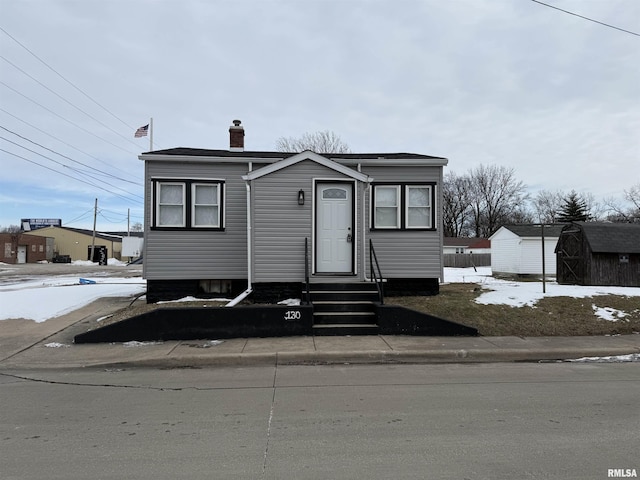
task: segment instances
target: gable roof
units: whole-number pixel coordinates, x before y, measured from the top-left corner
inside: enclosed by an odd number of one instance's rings
[[[236,151],[179,147],[145,152],[139,155],[139,160],[178,160],[239,162],[254,161],[262,161],[266,163],[276,162],[300,154],[298,152],[248,151]],[[410,153],[328,153],[319,155],[342,164],[351,164],[355,165],[359,163],[366,164],[391,165],[415,165],[444,166],[448,164],[448,158]]]
[[[242,176],[243,180],[253,180],[306,160],[310,160],[338,172],[342,174],[363,182],[371,182],[373,179],[367,175],[359,172],[308,150],[271,164],[248,173],[247,175]]]
[[[526,238],[537,238],[542,236],[542,229],[540,225],[505,225],[504,228],[521,237]],[[545,237],[559,237],[564,225],[545,225],[544,230]]]
[[[597,253],[640,253],[640,224],[615,223],[597,222],[574,222],[583,232],[585,238],[589,244],[592,252]],[[568,224],[567,229],[572,227]]]

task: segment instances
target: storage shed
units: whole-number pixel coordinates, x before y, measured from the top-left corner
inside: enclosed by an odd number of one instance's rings
[[[640,224],[607,223],[601,222],[574,222],[564,227],[561,233],[556,250],[557,260],[557,281],[561,284],[594,285],[607,286],[640,286]]]
[[[500,275],[542,275],[542,225],[508,225],[502,227],[490,237],[491,245],[491,261],[492,273]],[[562,227],[562,226],[544,226],[545,266],[545,273],[551,275],[556,272],[556,257],[554,252]]]

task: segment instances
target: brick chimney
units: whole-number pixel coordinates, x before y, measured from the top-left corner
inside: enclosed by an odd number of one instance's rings
[[[244,137],[245,133],[240,120],[233,120],[233,125],[229,128],[230,138],[230,151],[237,151],[241,152],[244,151]]]

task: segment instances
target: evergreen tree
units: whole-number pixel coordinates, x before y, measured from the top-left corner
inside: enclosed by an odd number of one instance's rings
[[[570,194],[565,198],[563,200],[563,205],[561,206],[556,218],[558,222],[567,223],[575,221],[588,221],[590,217],[586,201],[579,196],[573,189]]]

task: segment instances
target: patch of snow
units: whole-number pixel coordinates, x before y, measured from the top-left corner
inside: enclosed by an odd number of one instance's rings
[[[229,302],[229,299],[221,298],[211,298],[203,299],[191,296],[187,296],[176,300],[164,301],[158,301],[157,304],[173,303],[190,302]]]
[[[50,348],[66,348],[71,346],[69,345],[56,342],[52,342],[44,345],[45,347]]]
[[[129,265],[127,263],[117,259],[113,258],[109,258],[106,263],[110,266],[125,266]]]
[[[107,297],[127,297],[146,292],[146,282],[138,277],[125,278],[111,277],[103,279],[90,286],[80,285],[77,276],[62,275],[49,277],[34,278],[20,283],[0,285],[0,320],[20,318],[32,320],[38,323],[57,317],[82,307],[100,298]]]
[[[615,322],[619,320],[624,319],[628,314],[622,311],[615,309],[611,307],[599,307],[593,303],[592,307],[596,316],[604,320],[611,321]]]
[[[479,283],[483,289],[488,291],[476,298],[476,303],[483,304],[503,304],[515,307],[529,306],[534,307],[537,302],[543,298],[550,297],[563,297],[584,298],[602,295],[640,296],[640,288],[632,287],[614,287],[566,285],[560,285],[553,281],[547,281],[545,287],[546,292],[542,293],[543,287],[542,282],[523,282],[499,279],[492,277],[491,267],[477,267],[477,271],[472,268],[445,268],[444,276],[446,283]]]
[[[278,302],[279,305],[293,306],[297,306],[301,305],[301,300],[299,299],[288,299]]]
[[[145,342],[135,341],[128,341],[130,342],[126,342],[122,343],[122,346],[127,348],[136,347],[150,346],[153,345],[163,344],[163,342],[153,342],[149,341]]]
[[[616,356],[594,357],[585,357],[577,359],[571,359],[565,361],[569,362],[590,363],[608,363],[631,362],[640,362],[640,353],[633,353],[635,354],[621,355]]]
[[[222,344],[225,341],[221,340],[212,340],[208,341],[203,344],[203,348],[208,348]]]

